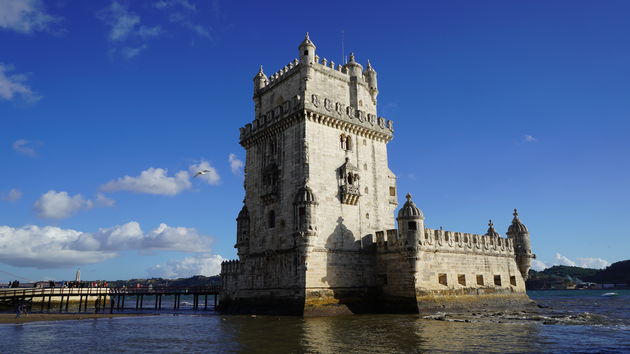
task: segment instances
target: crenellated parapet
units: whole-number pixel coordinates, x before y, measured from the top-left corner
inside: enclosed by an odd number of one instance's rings
[[[492,235],[485,235],[457,232],[424,228],[424,236],[419,238],[417,248],[418,251],[430,252],[442,252],[511,257],[515,257],[513,241],[511,239]],[[409,250],[410,246],[408,240],[411,238],[395,229],[384,231],[376,231],[377,252],[397,252],[405,250]]]
[[[239,270],[239,266],[240,264],[239,260],[230,260],[226,261],[221,262],[221,273],[220,273],[223,277],[223,275],[238,274]]]

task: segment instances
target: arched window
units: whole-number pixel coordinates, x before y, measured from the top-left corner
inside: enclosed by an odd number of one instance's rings
[[[268,228],[270,228],[270,229],[275,227],[275,212],[274,210],[270,210],[268,214]]]
[[[346,150],[347,148],[347,142],[346,137],[343,133],[340,137],[340,145],[343,150]]]

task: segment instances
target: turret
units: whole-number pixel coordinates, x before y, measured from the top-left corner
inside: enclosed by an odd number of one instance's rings
[[[307,32],[303,41],[298,47],[299,51],[298,55],[300,59],[300,62],[305,63],[313,63],[315,56],[315,51],[316,47],[312,41],[310,40],[308,32]]]
[[[237,250],[238,255],[242,257],[248,253],[249,247],[249,242],[250,220],[248,211],[247,206],[244,205],[238,215],[237,220],[237,242],[235,246]]]
[[[489,224],[488,225],[489,227],[485,235],[489,236],[493,236],[498,237],[500,236],[498,232],[494,229],[492,220],[489,220]]]
[[[350,58],[347,64],[344,65],[344,67],[347,71],[350,77],[361,77],[363,74],[363,69],[361,65],[357,62],[355,61],[355,57],[353,53],[350,53]]]
[[[406,196],[407,201],[399,211],[397,219],[400,237],[404,239],[407,248],[417,249],[420,240],[422,240],[424,229],[424,216],[422,212],[415,204],[412,200],[412,196],[408,193]]]
[[[535,255],[531,251],[531,244],[528,230],[525,225],[522,224],[518,216],[517,209],[514,209],[512,224],[508,227],[507,236],[513,240],[516,258],[516,262],[522,275],[524,280],[527,280],[529,270],[531,267],[531,259],[535,258]]]
[[[364,76],[367,83],[369,87],[370,93],[374,102],[376,102],[376,98],[378,94],[377,83],[377,76],[376,72],[371,65],[370,61],[368,60],[366,69],[363,73]]]
[[[315,208],[318,204],[312,191],[307,185],[298,189],[294,199],[294,229],[297,235],[301,236],[302,245],[306,246],[310,245],[309,236],[315,236],[317,230],[315,214]]]
[[[264,74],[262,65],[261,64],[259,71],[255,76],[253,79],[254,83],[254,93],[265,87],[268,83],[268,79],[266,75]]]

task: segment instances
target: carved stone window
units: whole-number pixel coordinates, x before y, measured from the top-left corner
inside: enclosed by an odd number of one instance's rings
[[[501,276],[499,275],[494,275],[494,285],[497,286],[501,286],[502,284],[501,280]]]
[[[352,149],[352,137],[348,135],[342,134],[340,136],[340,145],[341,149],[348,151],[351,151]]]
[[[483,286],[484,284],[484,280],[483,275],[478,275],[476,276],[477,284],[478,285]]]
[[[360,188],[359,183],[360,177],[358,168],[353,165],[347,157],[346,159],[346,163],[339,168],[339,178],[340,196],[341,202],[345,204],[356,205],[360,196]]]
[[[408,224],[408,230],[412,231],[416,231],[417,229],[417,223],[413,221],[409,221]]]
[[[458,275],[458,284],[463,285],[461,286],[466,286],[466,276],[462,274]]]

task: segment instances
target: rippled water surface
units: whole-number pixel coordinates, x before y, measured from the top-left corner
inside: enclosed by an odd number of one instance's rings
[[[329,353],[362,352],[389,353],[448,352],[630,352],[630,291],[616,291],[619,296],[601,297],[604,292],[590,291],[531,291],[530,296],[543,306],[549,306],[543,320],[528,314],[524,320],[515,320],[498,313],[488,319],[479,316],[433,320],[411,315],[363,315],[313,318],[259,316],[224,316],[209,312],[185,312],[181,314],[163,313],[158,316],[74,321],[47,322],[0,326],[0,353],[25,352],[58,353],[77,352],[208,352]]]

